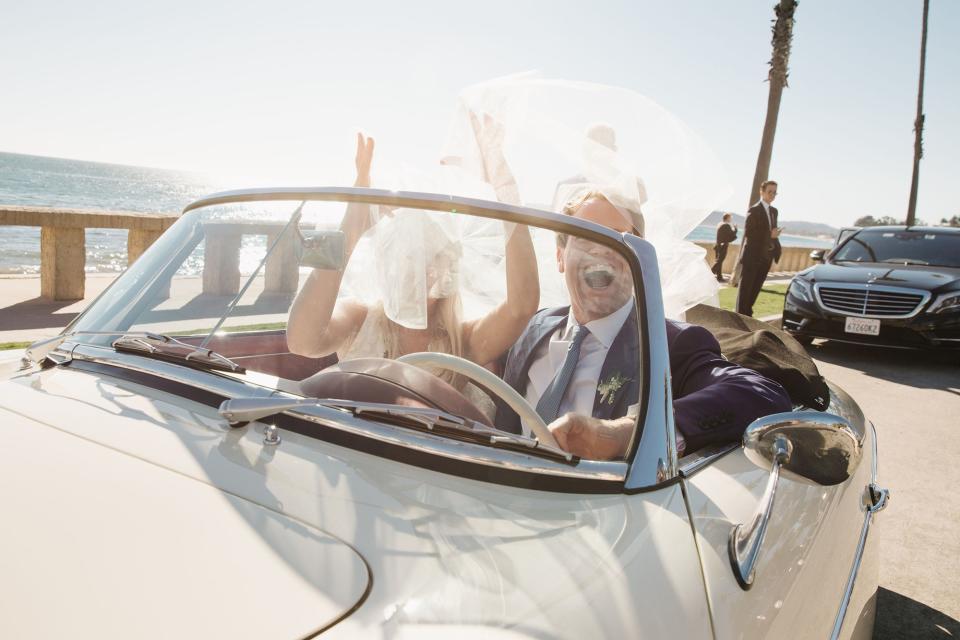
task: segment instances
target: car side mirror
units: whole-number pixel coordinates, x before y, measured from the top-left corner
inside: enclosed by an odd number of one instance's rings
[[[814,262],[821,263],[825,261],[825,249],[817,249],[810,252],[809,256]]]
[[[313,231],[301,232],[300,242],[299,265],[307,267],[328,270],[341,270],[345,265],[345,237],[343,232],[324,230],[322,231]]]
[[[728,547],[731,564],[737,581],[745,591],[753,585],[756,565],[774,503],[776,488],[781,469],[788,474],[819,485],[830,486],[842,483],[853,475],[862,458],[862,436],[844,417],[820,412],[787,412],[764,417],[748,425],[741,444],[746,458],[763,469],[770,469],[770,475],[760,504],[749,522],[735,525],[731,530]]]

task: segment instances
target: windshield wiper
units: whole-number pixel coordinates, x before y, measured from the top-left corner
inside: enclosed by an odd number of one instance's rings
[[[354,416],[498,448],[510,449],[575,464],[580,459],[565,451],[543,444],[537,439],[504,432],[439,409],[412,407],[390,404],[357,402],[331,399],[306,399],[302,400],[279,398],[240,398],[226,400],[220,405],[219,414],[233,425],[237,426],[288,411],[312,407],[324,407],[348,412]]]
[[[367,417],[375,420],[396,423],[410,421],[414,424],[402,426],[420,427],[433,433],[499,448],[517,450],[571,462],[574,457],[568,452],[543,444],[538,439],[501,431],[483,424],[439,410],[396,406],[392,405],[378,406],[361,403],[350,403],[342,401],[321,401],[326,406],[337,406],[348,410],[358,417]]]
[[[907,265],[912,265],[929,266],[929,262],[924,261],[920,260],[914,260],[903,258],[890,258],[882,261],[884,263],[893,263]]]
[[[209,349],[199,347],[181,342],[169,336],[145,332],[133,334],[125,334],[112,343],[113,348],[120,352],[134,353],[174,362],[200,366],[201,368],[212,369],[237,373],[245,373],[245,368],[237,364],[228,358]]]

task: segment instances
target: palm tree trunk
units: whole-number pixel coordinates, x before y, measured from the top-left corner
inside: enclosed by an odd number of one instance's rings
[[[929,0],[924,0],[922,27],[921,52],[918,96],[917,101],[917,115],[914,126],[915,135],[913,169],[906,224],[908,226],[914,225],[916,220],[916,203],[918,190],[919,166],[923,153],[922,140],[923,127],[925,118],[922,107],[924,87],[925,65]]]
[[[798,4],[796,0],[781,0],[774,8],[776,18],[773,28],[772,46],[773,51],[768,74],[769,88],[767,111],[755,173],[750,192],[748,206],[752,205],[758,195],[761,183],[768,178],[780,104],[784,87],[788,86],[788,66],[791,47],[795,11]]]

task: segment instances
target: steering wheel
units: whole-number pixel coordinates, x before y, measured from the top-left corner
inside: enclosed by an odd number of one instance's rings
[[[449,354],[430,352],[417,352],[398,357],[396,361],[418,366],[446,369],[467,377],[495,394],[516,412],[525,423],[530,426],[539,441],[551,447],[560,448],[546,424],[536,411],[516,390],[490,371],[471,361]]]

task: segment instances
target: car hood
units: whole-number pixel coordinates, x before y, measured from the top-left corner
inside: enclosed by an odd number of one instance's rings
[[[16,522],[18,531],[0,530],[0,542],[30,547],[10,580],[7,555],[0,555],[0,637],[23,636],[10,606],[28,612],[33,624],[52,625],[50,611],[56,611],[77,630],[97,622],[97,637],[149,637],[152,623],[167,637],[285,637],[312,624],[315,629],[350,611],[322,637],[620,637],[623,629],[642,630],[643,637],[663,637],[676,632],[676,616],[664,615],[659,574],[688,612],[703,607],[703,584],[679,485],[666,486],[640,508],[633,496],[550,492],[491,484],[425,469],[285,430],[279,446],[265,446],[262,422],[230,430],[209,399],[201,403],[191,391],[174,394],[122,377],[130,369],[78,362],[15,375],[0,384],[0,438],[5,456],[0,496],[6,522]],[[177,365],[124,356],[138,371],[183,372]],[[123,617],[126,626],[105,630],[102,625],[129,608],[141,617],[142,627],[130,633],[138,621]],[[176,633],[177,616],[197,621],[192,634]],[[369,570],[363,575],[358,559],[336,541],[347,541]],[[141,535],[134,555],[126,538]],[[113,528],[129,534],[117,540]],[[61,572],[64,589],[54,588]],[[706,618],[691,617],[698,628]],[[707,635],[706,628],[685,635]]]
[[[371,582],[364,561],[350,546],[316,528],[197,479],[59,427],[50,419],[60,400],[30,411],[10,401],[10,388],[0,390],[0,456],[0,499],[5,517],[0,536],[0,638],[95,636],[99,638],[304,638],[338,622],[362,600]],[[76,413],[58,416],[61,424],[82,418]]]
[[[824,264],[816,266],[809,276],[817,282],[825,284],[831,282],[873,284],[897,287],[903,287],[934,291],[960,282],[960,269],[926,266],[895,266],[879,263],[842,263],[838,264]]]

